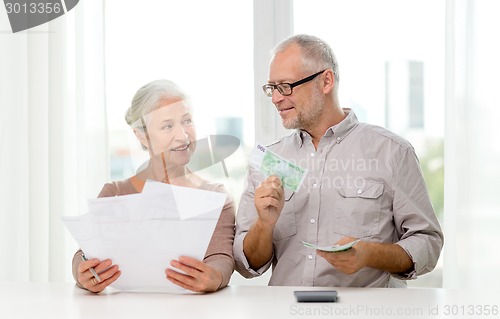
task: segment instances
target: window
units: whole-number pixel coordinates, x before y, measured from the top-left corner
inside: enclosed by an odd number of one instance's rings
[[[421,164],[432,201],[438,217],[442,220],[443,206],[444,169],[443,165],[444,107],[445,1],[358,0],[354,1],[326,0],[294,0],[294,34],[305,33],[316,35],[329,43],[337,56],[340,71],[339,96],[341,106],[352,108],[356,113],[360,121],[383,126],[409,140],[415,148]],[[422,277],[416,284],[441,287],[440,266],[427,277]]]
[[[169,79],[181,86],[191,98],[193,106],[198,139],[215,134],[228,134],[241,138],[243,147],[224,162],[228,170],[229,180],[225,176],[222,166],[216,165],[199,172],[210,180],[221,180],[234,195],[235,200],[239,200],[243,184],[242,180],[245,174],[244,147],[254,143],[253,58],[253,9],[251,1],[237,2],[228,0],[202,1],[168,1],[144,0],[139,3],[118,1],[107,1],[105,11],[106,90],[111,156],[111,180],[123,179],[131,176],[149,156],[143,151],[124,119],[124,114],[138,88],[154,79]]]

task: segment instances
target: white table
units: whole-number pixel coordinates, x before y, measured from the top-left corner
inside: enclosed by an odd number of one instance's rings
[[[293,295],[293,290],[319,290],[328,288],[247,286],[230,286],[218,292],[210,294],[197,294],[131,293],[109,290],[97,295],[82,290],[69,283],[0,283],[0,319],[21,318],[51,318],[56,319],[89,318],[124,319],[128,318],[141,319],[167,318],[178,319],[191,318],[202,319],[215,318],[248,319],[318,318],[500,318],[500,293],[496,290],[485,290],[469,292],[464,290],[430,289],[419,288],[397,289],[365,288],[337,288],[340,297],[337,303],[297,303]]]

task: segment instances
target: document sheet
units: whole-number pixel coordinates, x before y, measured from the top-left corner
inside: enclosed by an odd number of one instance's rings
[[[152,181],[147,181],[142,192],[138,194],[93,199],[89,200],[89,210],[86,214],[74,217],[62,217],[63,221],[85,254],[87,258],[111,259],[118,266],[123,274],[110,286],[121,290],[159,292],[188,292],[166,280],[165,269],[171,268],[170,261],[182,255],[203,260],[207,248],[226,199],[226,194],[222,193],[183,187]]]

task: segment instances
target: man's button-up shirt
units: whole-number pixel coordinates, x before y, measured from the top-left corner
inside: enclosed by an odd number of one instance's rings
[[[253,198],[255,188],[264,180],[263,176],[251,167],[248,172],[247,187],[242,196],[236,219],[236,234],[233,248],[237,271],[246,277],[259,276],[272,265],[271,285],[304,286],[362,286],[385,287],[398,285],[394,279],[411,279],[430,271],[435,267],[443,244],[443,235],[431,204],[414,149],[407,141],[383,128],[358,122],[354,112],[346,108],[347,116],[342,122],[328,129],[315,149],[308,132],[298,130],[267,147],[272,151],[295,164],[309,170],[301,187],[295,192],[285,189],[285,205],[274,228],[273,237],[274,255],[268,263],[259,269],[251,269],[243,251],[243,241],[248,231],[258,217]],[[338,271],[324,259],[316,255],[315,250],[304,246],[302,241],[324,246],[332,245],[345,236],[360,238],[364,241],[399,244],[413,260],[414,268],[410,273],[394,275],[367,267],[349,276]]]

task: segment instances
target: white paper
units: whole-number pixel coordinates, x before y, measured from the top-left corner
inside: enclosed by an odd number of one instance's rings
[[[226,194],[222,193],[176,186],[157,182],[147,181],[142,193],[122,196],[101,198],[89,200],[89,210],[87,214],[75,217],[62,217],[63,221],[88,258],[110,259],[120,268],[122,275],[110,286],[121,290],[177,292],[187,292],[166,279],[165,269],[170,268],[170,262],[182,255],[202,260],[204,256],[226,199]]]

